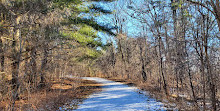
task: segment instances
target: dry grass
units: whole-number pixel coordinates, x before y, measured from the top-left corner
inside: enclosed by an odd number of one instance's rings
[[[81,100],[85,99],[89,95],[95,92],[100,90],[100,86],[102,85],[96,83],[92,81],[84,80],[73,79],[67,78],[62,78],[61,80],[53,81],[51,82],[49,86],[43,89],[30,93],[26,92],[25,94],[20,95],[21,97],[21,99],[15,103],[15,107],[17,111],[34,110],[39,110],[43,111],[48,110],[57,110],[57,109],[65,104],[71,103],[74,99]],[[9,101],[4,101],[0,102],[0,110],[8,110],[10,103]],[[77,105],[79,103],[73,103]]]

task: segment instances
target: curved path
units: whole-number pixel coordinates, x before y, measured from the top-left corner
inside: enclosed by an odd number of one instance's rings
[[[93,94],[88,97],[88,99],[84,100],[80,105],[79,103],[78,109],[75,110],[78,111],[152,111],[159,110],[161,111],[166,110],[166,109],[163,104],[164,103],[159,102],[152,98],[143,94],[138,93],[139,91],[137,88],[126,85],[121,83],[108,80],[102,78],[90,77],[83,77],[83,79],[96,81],[104,85],[102,91],[98,93]]]

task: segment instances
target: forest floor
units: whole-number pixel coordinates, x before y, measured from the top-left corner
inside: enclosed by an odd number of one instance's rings
[[[62,79],[54,81],[51,82],[49,86],[43,89],[30,93],[25,93],[20,95],[20,100],[15,102],[15,110],[19,111],[34,110],[39,110],[43,111],[48,110],[53,111],[57,110],[64,105],[66,105],[69,103],[73,104],[73,100],[77,100],[76,99],[79,101],[76,101],[76,105],[81,101],[83,101],[89,95],[95,92],[99,92],[101,89],[101,84],[99,84],[93,81],[77,79],[75,78],[62,78]],[[9,110],[10,106],[10,102],[9,100],[7,101],[1,101],[0,104],[0,110],[2,111],[7,110],[5,111]]]
[[[72,109],[77,109],[79,104],[83,103],[92,95],[90,94],[95,94],[100,92],[103,90],[104,84],[89,80],[85,80],[74,78],[70,78],[66,77],[68,78],[64,78],[57,80],[51,81],[49,85],[43,89],[33,92],[29,93],[27,92],[20,95],[20,100],[15,102],[15,106],[16,110],[26,111],[27,110],[36,110],[40,111],[49,110],[59,110],[59,108],[66,107]],[[108,78],[106,79],[110,80],[124,84],[130,86],[134,86],[141,90],[145,92],[145,91],[150,92],[146,94],[151,97],[149,98],[154,98],[158,101],[162,102],[164,105],[164,107],[171,108],[176,108],[180,110],[195,110],[193,105],[188,101],[184,100],[186,99],[176,97],[171,95],[172,96],[167,97],[163,92],[156,88],[140,81],[138,81],[116,78]],[[10,106],[10,101],[1,101],[0,104],[0,111],[8,110]]]

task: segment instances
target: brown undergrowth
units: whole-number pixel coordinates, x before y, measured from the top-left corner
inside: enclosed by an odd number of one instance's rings
[[[97,92],[101,90],[101,85],[97,83],[92,81],[84,80],[69,78],[63,78],[61,79],[52,81],[49,83],[51,84],[46,87],[42,89],[29,93],[27,92],[21,95],[20,96],[20,100],[15,102],[15,110],[18,111],[36,110],[39,111],[53,111],[57,110],[65,104],[65,105],[70,104],[74,104],[75,106],[89,95],[93,93]],[[10,101],[5,101],[1,101],[0,104],[0,110],[6,111],[9,110]],[[74,103],[71,103],[75,101],[72,100],[78,100]]]

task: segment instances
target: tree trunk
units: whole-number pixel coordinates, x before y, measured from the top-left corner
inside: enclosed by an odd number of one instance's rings
[[[190,87],[192,92],[193,100],[195,104],[196,108],[198,108],[197,99],[196,95],[195,94],[194,87],[192,82],[192,78],[190,66],[189,57],[188,53],[186,50],[186,55],[188,59],[187,58],[188,63],[187,61],[188,71],[188,72]]]
[[[30,53],[31,57],[30,63],[31,69],[30,77],[29,80],[31,84],[32,82],[32,86],[33,84],[35,88],[36,87],[37,77],[36,73],[37,75],[37,70],[36,55],[36,47],[32,47],[31,51],[31,55]]]
[[[180,77],[179,72],[178,68],[179,70],[179,61],[180,63],[179,58],[179,49],[180,51],[179,46],[178,35],[179,37],[177,30],[177,9],[176,11],[177,7],[176,9],[177,6],[173,4],[176,4],[177,1],[175,0],[171,0],[171,5],[172,3],[171,10],[173,11],[172,20],[173,18],[174,31],[175,49],[174,54],[175,52],[175,59],[174,63],[175,65],[174,67],[175,71],[176,83],[177,97],[179,94],[179,79]]]
[[[160,68],[161,74],[163,81],[163,87],[166,95],[169,95],[167,88],[167,85],[164,73],[163,68],[163,59],[162,55],[161,46],[162,41],[160,35],[159,36],[159,42],[158,40],[159,44],[159,55],[160,61],[159,59],[160,63]]]
[[[47,63],[48,52],[47,47],[44,47],[43,52],[43,58],[41,62],[41,69],[40,82],[40,86],[41,88],[45,86],[46,86],[45,76],[45,72]],[[45,44],[44,46],[46,46]]]
[[[208,39],[206,36],[204,40],[205,44],[204,42],[205,46],[204,44],[205,50],[205,55],[207,66],[207,73],[208,71],[207,75],[208,79],[209,87],[211,91],[211,95],[212,107],[214,111],[218,110],[217,109],[216,102],[216,91],[215,82],[214,84],[215,79],[213,77],[211,66],[210,61],[209,63],[208,48]]]
[[[31,83],[30,78],[31,74],[30,76],[29,69],[29,58],[28,60],[29,55],[29,51],[30,51],[28,43],[24,44],[26,45],[25,48],[25,52],[26,50],[24,57],[25,55],[26,60],[25,58],[25,64],[24,68],[25,66],[24,73],[27,77],[27,82],[30,83]]]
[[[46,86],[46,82],[45,75],[46,71],[45,73],[46,69],[48,60],[47,61],[48,57],[48,46],[49,48],[48,43],[49,33],[49,29],[50,31],[49,26],[47,26],[45,27],[44,40],[42,41],[43,43],[42,42],[43,46],[42,44],[43,48],[43,58],[41,62],[41,69],[40,82],[40,86],[41,88],[45,86]]]
[[[4,59],[5,61],[4,53],[4,49],[3,51],[4,47],[3,49],[3,43],[1,37],[0,39],[0,64],[1,68],[0,66],[0,71],[3,75],[4,71]]]
[[[12,87],[12,98],[14,102],[19,99],[18,89],[19,87],[19,81],[18,77],[19,71],[20,60],[21,52],[21,45],[19,49],[17,46],[17,42],[20,41],[21,43],[21,36],[20,29],[17,27],[19,27],[20,17],[17,17],[15,20],[16,27],[13,30],[13,34],[12,49],[12,53],[11,58],[12,56],[12,62],[11,67],[12,65],[11,69],[12,67],[11,71],[12,69],[12,81],[11,79]],[[19,50],[20,48],[20,52]]]
[[[147,76],[145,71],[145,67],[143,55],[143,49],[141,44],[143,44],[139,42],[140,56],[140,58],[142,66],[142,77],[145,82],[147,80]]]
[[[202,45],[198,42],[197,38],[198,38],[198,29],[197,31],[197,37],[194,39],[196,39],[196,44],[195,49],[199,57],[201,65],[200,70],[202,76],[203,88],[203,110],[206,110],[206,99],[205,101],[206,97],[206,86],[205,71],[205,66],[204,59],[203,50],[203,46],[200,46]],[[198,49],[199,46],[199,51]]]
[[[124,66],[125,66],[124,55],[122,49],[122,43],[120,42],[122,42],[121,38],[117,39],[119,40],[118,43],[119,50],[119,54],[121,54],[121,58]],[[123,77],[126,75],[122,72],[124,72],[125,69],[126,71],[126,67],[124,70],[121,68],[122,77]]]

